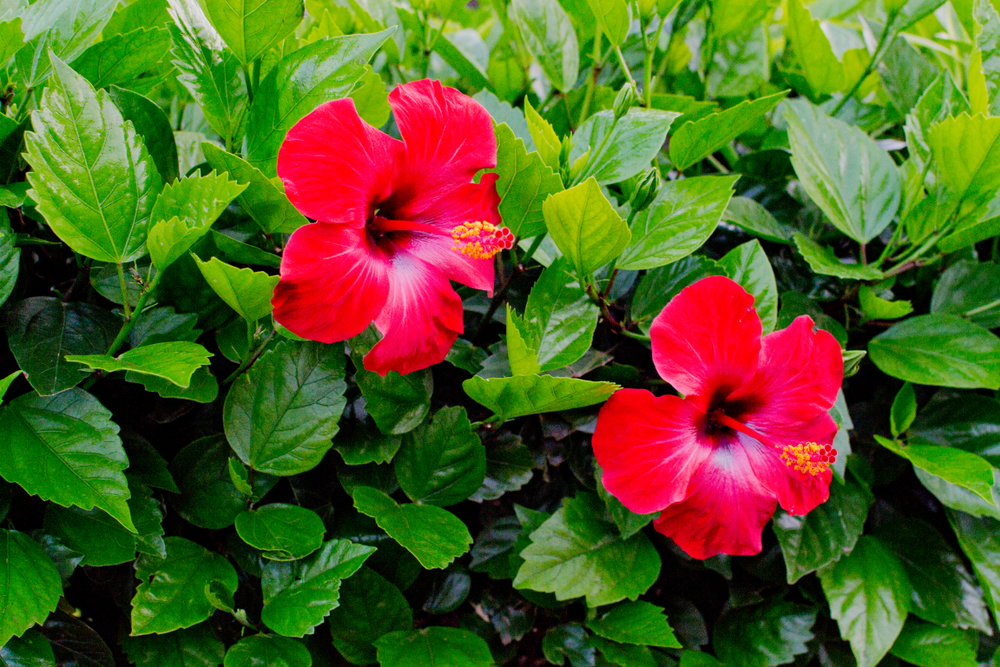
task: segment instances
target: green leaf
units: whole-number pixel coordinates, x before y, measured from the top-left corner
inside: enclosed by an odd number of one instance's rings
[[[19,637],[34,624],[43,622],[50,612],[54,611],[62,594],[62,583],[57,569],[42,547],[20,531],[0,530],[0,561],[5,565],[0,571],[0,647],[13,637]]]
[[[73,505],[85,509],[96,507],[104,510],[129,530],[135,532],[127,504],[129,493],[123,471],[128,464],[118,433],[119,428],[111,419],[111,413],[89,394],[79,389],[72,389],[50,397],[26,394],[9,403],[0,414],[0,441],[9,444],[0,450],[0,475],[8,481],[21,485],[27,492],[66,507]]]
[[[1000,463],[1000,457],[997,453],[997,446],[1000,442],[1000,402],[992,398],[972,393],[949,396],[950,392],[943,391],[936,394],[920,413],[910,429],[908,440],[911,445],[939,445],[956,447],[979,455],[995,465]]]
[[[506,122],[495,126],[497,142],[497,179],[496,188],[500,198],[499,210],[505,224],[516,238],[526,238],[544,234],[546,230],[542,207],[545,198],[563,190],[561,178],[543,161],[536,151],[528,152],[524,141],[515,135]]]
[[[623,253],[618,266],[623,269],[649,269],[669,264],[689,255],[702,246],[715,230],[726,209],[738,176],[704,176],[665,182],[654,201],[634,218],[631,228],[632,236],[630,244]]]
[[[749,234],[774,243],[791,244],[792,234],[789,228],[777,221],[773,215],[763,206],[755,200],[741,196],[730,199],[721,219],[736,225]]]
[[[2,220],[0,224],[0,307],[4,304],[10,296],[15,288],[20,268],[20,260],[21,250],[15,246],[15,236],[7,220]]]
[[[587,622],[587,627],[597,635],[616,642],[670,648],[680,648],[681,644],[676,639],[662,608],[645,601],[620,603],[597,619]]]
[[[537,352],[528,338],[529,334],[534,333],[511,308],[508,303],[506,311],[507,319],[506,339],[508,360],[511,372],[515,376],[534,374],[539,373],[540,369]]]
[[[222,0],[205,0],[205,9],[215,29],[241,62],[247,64],[264,55],[268,50],[277,45],[297,27],[304,16],[305,7],[303,0],[241,0],[237,2],[226,2]]]
[[[229,473],[229,462],[232,451],[222,436],[212,436],[193,441],[179,452],[170,464],[170,469],[179,486],[180,495],[172,501],[172,506],[182,518],[199,527],[216,530],[232,525],[237,517],[246,507],[246,498],[236,487]],[[252,484],[254,500],[259,500],[278,482],[277,478],[264,474],[255,474]]]
[[[624,41],[631,22],[629,8],[623,0],[587,0],[587,3],[594,14],[602,30],[612,46],[620,46]]]
[[[555,377],[548,375],[525,375],[515,377],[484,379],[476,376],[463,382],[463,388],[469,397],[493,411],[499,420],[506,421],[521,416],[573,409],[603,402],[620,387],[616,384],[608,382],[592,382],[574,378]]]
[[[770,79],[770,61],[768,31],[762,23],[727,36],[715,42],[711,68],[707,71],[706,84],[706,95],[713,97],[743,97],[759,91]]]
[[[653,109],[645,110],[633,108],[616,122],[614,112],[610,110],[601,111],[591,116],[573,134],[569,162],[571,166],[586,155],[586,164],[574,181],[580,183],[592,177],[600,184],[617,183],[642,172],[661,150],[672,121],[681,114]]]
[[[918,384],[963,388],[1000,388],[1000,338],[979,326],[952,315],[931,314],[910,318],[895,325],[869,342],[868,351],[872,360],[879,369],[891,376]]]
[[[415,556],[426,569],[443,569],[455,559],[466,552],[473,541],[464,523],[454,515],[439,507],[432,505],[409,504],[399,505],[383,492],[367,486],[356,486],[352,492],[355,507],[363,514],[373,517],[380,528]]]
[[[50,643],[41,633],[35,630],[29,630],[19,638],[10,638],[0,649],[0,664],[4,667],[55,667],[56,663]]]
[[[243,75],[240,61],[232,51],[224,47],[219,51],[208,44],[217,42],[219,36],[209,34],[203,29],[202,34],[196,31],[192,19],[179,13],[178,7],[182,6],[189,12],[189,7],[177,4],[170,7],[176,23],[169,26],[172,45],[173,63],[177,71],[177,81],[185,87],[198,104],[208,123],[228,146],[242,134],[245,124],[249,100],[246,80]],[[220,166],[212,165],[221,170]]]
[[[363,566],[357,574],[341,583],[341,603],[329,615],[328,622],[334,645],[344,658],[355,664],[371,664],[377,661],[376,649],[372,644],[381,637],[393,631],[409,630],[413,623],[413,614],[406,599],[396,586],[369,568]]]
[[[325,528],[321,519],[314,511],[299,506],[279,503],[271,503],[240,514],[235,521],[236,531],[244,542],[261,551],[264,558],[277,561],[293,561],[303,558],[322,546]]]
[[[395,371],[389,371],[384,377],[363,368],[363,358],[379,340],[374,327],[370,327],[349,341],[350,352],[355,368],[355,379],[366,401],[366,410],[384,434],[399,435],[409,432],[422,423],[430,411],[430,397],[433,392],[433,378],[430,369],[423,370],[402,375]]]
[[[79,1],[70,0],[55,2],[47,2],[41,5],[31,4],[19,12],[23,20],[21,27],[27,47],[17,50],[15,61],[20,79],[27,88],[39,88],[52,71],[51,61],[47,56],[50,52],[64,62],[71,62],[87,49],[94,42],[111,17],[117,4],[112,0],[87,0]]]
[[[869,508],[874,499],[869,490],[849,477],[844,484],[831,483],[829,499],[805,515],[792,515],[781,509],[774,517],[773,528],[783,553],[788,584],[793,584],[806,575],[837,561],[853,550],[862,532]]]
[[[465,28],[455,32],[440,35],[434,49],[442,58],[458,72],[459,76],[466,80],[474,87],[486,87],[490,85],[486,70],[488,63],[489,48],[475,28]]]
[[[541,371],[553,370],[567,366],[580,359],[590,347],[599,314],[599,310],[568,270],[567,262],[560,257],[544,270],[532,288],[525,307],[524,320],[530,330],[529,336],[531,348],[536,349]]]
[[[413,631],[399,631],[388,633],[375,642],[379,664],[385,667],[421,667],[425,665],[433,665],[437,667],[488,667],[494,664],[488,645],[483,639],[469,631],[448,627],[435,626]]]
[[[57,79],[45,89],[39,109],[32,114],[33,132],[25,134],[26,149],[25,158],[32,168],[28,176],[32,198],[54,233],[75,251],[99,261],[114,262],[132,262],[145,254],[145,240],[154,198],[163,185],[155,164],[131,125],[126,123],[106,92],[96,93],[89,83],[56,57],[51,56]]]
[[[578,274],[584,276],[618,257],[629,243],[631,235],[627,225],[604,195],[595,179],[589,178],[582,183],[564,191],[548,197],[543,204],[543,211],[547,227],[553,240]]]
[[[903,626],[910,605],[911,589],[906,573],[900,561],[874,538],[863,536],[858,541],[853,551],[834,564],[820,571],[820,580],[830,608],[830,614],[838,623],[842,637],[850,642],[858,667],[874,667],[889,650]]]
[[[344,424],[333,442],[333,446],[341,455],[346,463],[353,466],[371,463],[381,464],[390,462],[396,454],[401,446],[402,440],[401,436],[385,435],[378,429],[373,420],[366,416],[362,421],[351,420]]]
[[[525,111],[530,101],[526,102],[525,109],[512,107],[510,103],[502,100],[489,90],[484,89],[471,97],[486,109],[494,121],[494,129],[498,128],[499,124],[506,124],[516,137],[522,139],[528,153],[537,151],[526,120]]]
[[[312,659],[308,649],[301,643],[291,639],[277,636],[256,635],[243,638],[236,644],[230,647],[225,656],[224,667],[311,667]]]
[[[584,492],[573,498],[564,499],[564,506],[529,536],[531,543],[520,554],[524,560],[513,582],[514,587],[554,593],[559,601],[584,596],[590,607],[613,603],[626,598],[633,600],[653,586],[660,570],[660,558],[652,544],[645,535],[639,533],[626,540],[621,539],[617,527],[607,515],[602,504],[595,494]]]
[[[667,303],[685,287],[704,277],[723,274],[714,261],[704,257],[690,255],[680,260],[647,272],[641,277],[633,295],[631,307],[631,318],[647,331],[653,318],[660,313]]]
[[[187,341],[174,341],[155,343],[127,351],[116,358],[105,355],[71,355],[66,357],[67,361],[83,364],[92,370],[102,370],[108,372],[124,371],[161,378],[185,389],[190,386],[192,376],[197,369],[208,364],[212,354],[199,344]]]
[[[188,629],[175,631],[165,635],[150,635],[138,637],[122,637],[122,645],[128,658],[138,667],[217,667],[222,664],[225,652],[225,645],[218,640],[207,624],[201,624]]]
[[[179,171],[177,148],[170,121],[164,111],[152,100],[134,91],[111,85],[108,90],[108,94],[121,112],[124,119],[132,123],[137,135],[141,137],[165,184],[178,179]]]
[[[77,365],[66,361],[67,356],[73,354],[103,354],[110,346],[120,325],[106,310],[82,303],[63,303],[54,297],[34,297],[15,303],[8,311],[5,323],[10,348],[21,369],[26,373],[28,381],[39,394],[52,395],[77,385],[89,374]]]
[[[622,538],[627,539],[641,530],[656,517],[659,513],[641,514],[635,513],[628,509],[615,497],[608,493],[603,483],[603,470],[595,461],[594,472],[598,496],[604,502],[609,514],[616,525]]]
[[[927,130],[927,140],[932,152],[937,180],[934,216],[940,228],[954,233],[938,242],[939,247],[946,252],[951,252],[973,241],[964,238],[964,227],[974,227],[984,217],[1000,186],[1000,118],[987,118],[980,114],[973,116],[964,113],[956,117],[949,117]]]
[[[671,137],[669,149],[670,159],[677,169],[682,171],[723,147],[755,125],[785,97],[787,91],[753,100],[747,100],[731,108],[682,125]]]
[[[793,166],[805,190],[834,226],[859,243],[867,243],[879,235],[892,221],[899,207],[901,196],[901,185],[897,168],[891,157],[860,129],[828,116],[805,100],[793,100],[785,103],[785,118],[788,123]]]
[[[309,222],[290,202],[281,188],[269,179],[258,169],[237,156],[224,151],[213,144],[206,142],[201,145],[206,159],[214,169],[227,172],[237,181],[248,184],[247,189],[236,199],[245,211],[256,221],[263,231],[270,233],[285,232],[290,233]]]
[[[918,445],[903,446],[898,442],[876,435],[876,441],[894,453],[908,460],[916,467],[970,491],[989,503],[995,503],[991,490],[994,480],[993,468],[988,461],[970,452],[949,447]]]
[[[733,249],[718,261],[718,267],[723,270],[728,277],[738,283],[755,298],[755,307],[763,326],[764,334],[774,330],[777,320],[777,310],[778,302],[776,282],[770,261],[757,240],[752,240]]]
[[[815,20],[802,0],[788,0],[788,21],[785,32],[799,67],[799,72],[805,80],[814,96],[828,95],[845,88],[845,72],[844,67],[835,54],[829,40],[823,31],[819,20]]]
[[[913,307],[911,301],[901,300],[890,301],[882,298],[876,294],[873,288],[863,284],[859,290],[859,305],[866,316],[872,319],[898,319],[912,313]]]
[[[164,28],[154,27],[152,28],[140,28],[125,34],[112,35],[91,46],[78,58],[72,62],[72,68],[96,88],[106,88],[112,85],[131,88],[144,73],[156,67],[165,56],[170,47],[169,32]]]
[[[195,255],[195,261],[199,270],[211,288],[244,319],[252,323],[272,312],[271,298],[280,276],[274,276],[247,268],[237,268],[214,257],[205,262]]]
[[[726,614],[716,624],[713,635],[713,646],[718,656],[725,663],[750,667],[769,667],[793,662],[796,655],[806,653],[808,644],[814,637],[812,628],[815,623],[817,611],[814,607],[798,605],[788,601],[772,605],[740,608]]]
[[[882,280],[882,272],[875,267],[843,262],[836,256],[831,248],[821,245],[802,234],[795,232],[793,236],[794,243],[804,259],[815,273],[823,275],[828,275],[851,280]]]
[[[509,492],[517,491],[531,480],[535,466],[534,456],[529,448],[516,435],[499,435],[486,451],[486,475],[482,485],[469,499],[475,501],[494,500]]]
[[[345,97],[365,72],[364,65],[392,33],[391,29],[376,33],[344,36],[320,40],[294,52],[282,59],[262,80],[250,112],[247,128],[247,162],[269,177],[275,176],[278,150],[288,131],[303,117],[324,102]],[[290,0],[267,0],[271,2],[287,2]]]
[[[262,581],[265,604],[261,614],[262,621],[273,630],[285,636],[300,637],[310,633],[338,604],[341,581],[355,574],[375,549],[346,540],[331,540],[322,546],[319,552],[304,561],[293,563],[272,563],[266,567]]]
[[[972,13],[975,26],[974,31],[974,43],[979,56],[980,72],[982,87],[972,85],[973,74],[970,73],[969,89],[972,99],[980,96],[974,93],[977,88],[980,93],[985,92],[985,99],[974,100],[973,106],[991,116],[1000,114],[1000,16],[995,6],[984,0],[975,0],[972,4]],[[973,65],[973,59],[970,57],[970,69]]]
[[[19,370],[12,373],[4,378],[0,379],[0,401],[1,403],[6,393],[13,381],[23,375],[23,371]]]
[[[545,635],[542,645],[542,653],[551,664],[564,665],[568,657],[571,665],[589,666],[595,664],[595,643],[587,635],[586,631],[581,625],[574,623],[568,623],[551,628]]]
[[[396,475],[402,489],[413,502],[445,507],[465,500],[483,484],[486,468],[486,452],[471,424],[463,407],[448,407],[437,411],[430,421],[403,436],[402,446],[394,460]]]
[[[560,165],[561,142],[552,125],[538,114],[531,104],[530,100],[526,99],[524,108],[526,123],[535,148],[545,165],[549,166],[553,171],[558,172]]]
[[[1000,266],[990,262],[979,263],[965,260],[956,263],[950,267],[941,276],[934,288],[930,306],[931,313],[951,314],[965,317],[974,323],[988,329],[1000,327],[1000,301],[997,297],[1000,292]]]
[[[380,75],[373,70],[371,65],[365,65],[365,71],[361,78],[352,89],[350,96],[355,102],[358,113],[362,120],[375,127],[382,127],[389,119],[391,112],[391,108],[388,102],[388,95],[385,84]]]
[[[133,636],[165,633],[195,625],[208,618],[215,611],[205,594],[205,587],[216,581],[231,594],[235,593],[238,583],[237,573],[225,558],[183,538],[168,537],[164,539],[167,555],[164,559],[143,554],[136,562],[136,576],[140,582],[132,602],[131,620]]]
[[[127,381],[141,384],[146,391],[153,392],[165,398],[175,398],[202,403],[211,403],[217,398],[219,391],[219,384],[206,365],[198,369],[192,374],[189,388],[183,388],[165,379],[149,375],[138,374],[132,371],[127,372],[126,377]]]
[[[21,17],[15,17],[10,20],[0,21],[0,65],[6,65],[11,59],[24,45],[24,34],[21,28],[22,22]]]
[[[545,74],[555,88],[564,93],[569,91],[576,86],[579,70],[579,47],[576,33],[568,15],[556,0],[513,0],[508,7],[508,15],[516,26],[528,50],[537,60]]]
[[[916,418],[917,408],[915,391],[910,383],[906,382],[897,393],[892,404],[890,414],[891,431],[894,437],[897,437],[908,429]]]
[[[920,667],[938,667],[943,664],[952,667],[978,667],[979,663],[976,657],[977,641],[975,634],[952,628],[944,628],[912,619],[905,624],[891,650],[891,654],[913,665]]]
[[[217,175],[214,171],[207,176],[197,175],[166,185],[157,198],[151,213],[152,227],[149,232],[147,244],[153,264],[160,270],[164,269],[186,252],[209,231],[210,227],[232,200],[242,193],[247,187],[230,180],[225,173]]]
[[[82,563],[95,567],[111,566],[131,561],[136,557],[136,535],[128,531],[106,513],[99,509],[83,510],[74,507],[64,508],[50,504],[46,509],[44,520],[45,531],[63,542],[66,547],[83,555]]]
[[[955,512],[948,510],[947,514],[961,549],[971,563],[995,619],[1000,615],[1000,521],[987,517],[977,518],[962,512]]]
[[[242,461],[255,470],[283,476],[298,474],[315,467],[332,445],[331,439],[338,431],[337,423],[346,405],[345,362],[341,346],[316,343],[297,344],[283,339],[273,350],[262,355],[249,371],[235,381],[225,401],[223,417],[227,439]]]
[[[139,552],[152,555],[165,556],[165,546],[163,541],[164,529],[162,525],[163,517],[163,511],[158,500],[152,494],[152,490],[144,485],[130,480],[130,486],[131,496],[129,500],[129,508],[137,530],[136,541],[136,547]]]
[[[961,628],[975,628],[984,632],[991,625],[983,593],[972,574],[968,571],[961,557],[935,528],[919,520],[906,518],[896,518],[879,527],[874,536],[893,551],[904,567],[912,586],[911,613],[933,623]]]

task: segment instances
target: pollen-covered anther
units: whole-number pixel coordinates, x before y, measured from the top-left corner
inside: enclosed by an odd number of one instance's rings
[[[829,445],[821,445],[814,442],[806,442],[793,445],[785,445],[779,457],[783,463],[794,471],[808,475],[817,475],[828,469],[836,459],[837,451]]]
[[[475,259],[489,259],[503,250],[512,248],[514,241],[514,235],[505,227],[498,227],[486,221],[471,221],[459,225],[453,228],[452,235],[455,245],[452,249]]]

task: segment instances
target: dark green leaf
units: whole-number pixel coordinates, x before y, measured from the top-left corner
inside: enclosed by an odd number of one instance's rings
[[[739,608],[724,615],[715,626],[713,644],[716,652],[724,663],[744,665],[748,667],[770,667],[792,662],[796,656],[807,652],[807,643],[814,639],[812,628],[816,620],[817,609],[788,602],[782,602],[775,605]]]
[[[785,244],[791,244],[792,233],[790,229],[776,220],[774,216],[763,206],[755,200],[742,196],[731,198],[722,216],[722,220],[735,224],[748,233],[768,241]]]
[[[337,423],[347,403],[343,396],[347,386],[344,381],[345,361],[341,346],[316,343],[298,344],[285,340],[259,358],[249,371],[235,381],[226,399],[224,410],[224,424],[227,438],[242,461],[255,470],[283,476],[298,474],[316,466],[332,444],[331,440],[338,430]]]
[[[906,382],[897,393],[891,406],[890,417],[891,431],[894,437],[897,437],[911,426],[916,416],[917,408],[915,391],[910,383]]]
[[[631,644],[675,648],[680,648],[681,644],[676,639],[662,608],[645,601],[620,603],[599,618],[588,622],[587,626],[597,635],[616,642]]]
[[[5,303],[13,291],[19,274],[21,249],[15,246],[15,235],[11,229],[8,220],[0,220],[0,307]],[[1,200],[0,205],[5,205]]]
[[[45,637],[35,630],[30,630],[18,638],[11,638],[0,649],[0,667],[55,667],[55,660],[51,646]]]
[[[230,647],[225,656],[224,667],[310,667],[313,662],[308,649],[301,643],[291,639],[275,636],[257,635],[243,638],[236,644]]]
[[[912,619],[905,624],[891,650],[891,654],[919,667],[938,667],[943,664],[952,667],[977,667],[979,663],[976,658],[977,639],[973,633],[952,628],[944,628]]]
[[[50,642],[57,666],[106,667],[115,667],[114,655],[98,633],[85,623],[61,611],[56,611],[45,623],[42,632]]]
[[[478,436],[473,430],[464,407],[448,407],[438,411],[429,422],[403,436],[402,446],[394,460],[396,475],[401,487],[408,497],[415,502],[445,507],[466,499],[482,486],[486,470],[486,452]]]
[[[593,667],[595,663],[595,647],[588,637],[584,628],[577,623],[555,626],[546,633],[542,643],[542,650],[545,657],[551,664],[564,665],[568,657],[571,667]]]
[[[63,508],[56,505],[49,505],[46,510],[44,522],[46,532],[60,539],[65,546],[83,555],[82,562],[87,565],[98,567],[115,565],[133,560],[136,555],[136,536],[125,529],[116,521],[99,509],[83,510],[76,508]]]
[[[359,421],[354,420],[348,421],[334,439],[333,446],[341,455],[347,464],[353,466],[375,463],[380,464],[390,462],[398,451],[402,443],[402,436],[385,435],[378,429],[373,420],[366,415],[364,419]]]
[[[489,648],[485,641],[478,636],[468,631],[446,627],[429,627],[420,630],[391,632],[383,636],[376,642],[378,662],[384,667],[422,667],[426,665],[434,665],[438,667],[488,667],[494,664]]]
[[[225,558],[183,538],[167,536],[165,543],[168,556],[164,559],[143,554],[136,562],[136,576],[140,581],[132,602],[132,635],[161,634],[193,626],[208,618],[215,611],[205,594],[205,587],[217,580],[231,594],[235,592],[238,584],[236,571]]]
[[[164,635],[150,635],[138,637],[124,637],[122,643],[125,651],[131,661],[138,667],[217,667],[223,663],[225,648],[222,642],[218,640],[207,624],[201,624],[188,629],[175,631]]]
[[[941,391],[923,409],[910,429],[908,439],[911,445],[936,445],[956,447],[980,455],[995,465],[1000,463],[1000,403],[991,398],[973,393],[964,393],[958,396],[951,396]]]
[[[42,548],[25,534],[17,531],[0,530],[0,562],[5,565],[0,570],[0,647],[13,637],[19,637],[34,624],[43,622],[50,612],[54,611],[62,593],[62,583],[56,567]]]
[[[141,75],[157,66],[166,55],[170,47],[170,39],[168,31],[164,28],[140,28],[125,34],[117,34],[107,38],[91,46],[78,58],[72,62],[73,69],[86,79],[96,88],[107,88],[111,86],[132,87]]]
[[[487,446],[486,455],[486,475],[481,487],[469,498],[477,503],[486,500],[494,500],[509,492],[517,491],[531,480],[535,466],[534,455],[518,436],[502,434]]]
[[[305,557],[322,546],[325,529],[321,517],[311,510],[293,505],[278,503],[271,503],[240,514],[235,521],[237,532],[246,543],[262,552],[265,558],[280,561],[291,561]]]
[[[632,320],[638,322],[647,332],[653,318],[660,313],[669,301],[685,287],[704,277],[723,274],[714,261],[700,256],[689,256],[680,260],[645,273],[640,279],[633,296],[631,314]]]
[[[515,377],[486,379],[474,377],[463,382],[463,388],[470,398],[493,411],[499,419],[504,421],[527,415],[561,411],[596,404],[604,401],[620,387],[611,382],[591,382],[574,378],[555,377],[548,375],[524,375]]]
[[[329,614],[328,623],[335,647],[348,661],[357,664],[369,664],[377,661],[376,650],[372,643],[390,632],[410,629],[413,623],[412,612],[409,605],[399,589],[383,577],[367,567],[362,567],[355,575],[341,583],[341,603]]]
[[[1000,266],[990,262],[978,263],[965,260],[952,265],[941,277],[935,286],[930,307],[932,313],[949,314],[966,317],[972,322],[986,328],[1000,328],[1000,300],[997,296],[1000,292]]]
[[[433,391],[433,377],[429,369],[401,375],[395,371],[389,371],[384,377],[364,369],[363,358],[378,341],[374,327],[370,327],[349,341],[351,357],[356,369],[355,379],[366,401],[366,409],[381,431],[387,434],[399,435],[409,432],[421,424],[430,411],[430,396]]]

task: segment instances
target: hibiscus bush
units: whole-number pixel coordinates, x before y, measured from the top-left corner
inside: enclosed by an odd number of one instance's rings
[[[997,664],[1000,564],[1000,220],[1000,19],[997,0],[0,0],[0,608],[0,666],[179,667],[439,666],[804,667],[972,667]]]

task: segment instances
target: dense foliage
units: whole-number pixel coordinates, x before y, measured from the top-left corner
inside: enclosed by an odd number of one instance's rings
[[[1000,20],[994,0],[433,0],[0,0],[0,317],[0,665],[309,666],[380,663],[386,667],[572,664],[583,666],[993,665],[1000,608],[1000,337],[1000,114]],[[271,300],[288,235],[309,222],[287,199],[276,163],[286,132],[321,103],[350,96],[363,120],[398,137],[387,96],[396,84],[435,78],[474,97],[496,122],[498,209],[517,244],[496,256],[495,294],[460,286],[465,328],[443,363],[404,375],[366,371],[362,359],[380,338],[374,326],[344,343],[306,342],[273,322]],[[807,313],[842,345],[845,381],[831,414],[839,426],[829,500],[802,517],[779,510],[766,528],[760,555],[693,559],[605,490],[590,444],[599,408],[621,386],[671,393],[652,365],[650,322],[683,287],[712,274],[728,276],[752,295],[766,334]]]

